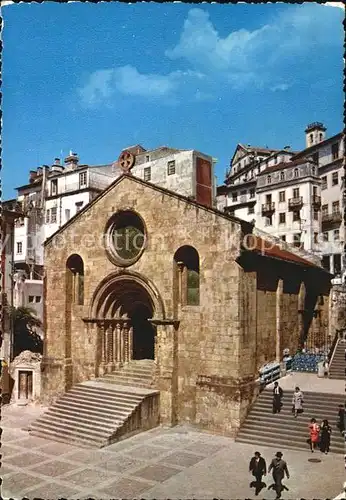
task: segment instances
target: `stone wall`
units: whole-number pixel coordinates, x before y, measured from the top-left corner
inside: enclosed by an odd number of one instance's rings
[[[333,339],[337,331],[346,330],[346,286],[339,286],[341,285],[332,288],[330,296],[330,315],[329,334],[331,337]]]

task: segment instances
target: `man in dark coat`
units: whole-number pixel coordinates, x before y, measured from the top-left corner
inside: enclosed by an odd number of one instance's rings
[[[282,484],[282,480],[285,474],[289,478],[289,474],[286,462],[282,458],[283,454],[281,452],[277,452],[270,465],[268,471],[269,472],[272,470],[273,479],[275,484],[276,495],[276,500],[281,498],[281,493],[284,488]]]
[[[255,492],[256,497],[259,493],[262,487],[262,475],[266,475],[267,469],[265,459],[261,456],[260,452],[256,451],[254,455],[250,461],[249,468],[249,472],[256,478],[255,485],[256,490],[255,491]],[[253,483],[250,484],[253,485]]]
[[[277,382],[274,383],[273,394],[273,414],[280,413],[282,405],[283,390],[282,389]]]

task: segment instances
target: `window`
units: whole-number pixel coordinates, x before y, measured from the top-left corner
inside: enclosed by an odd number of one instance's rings
[[[321,176],[321,189],[324,190],[322,189],[327,189],[327,176],[323,176],[322,178]]]
[[[332,172],[332,186],[338,185],[338,172],[334,172],[333,174]]]
[[[313,162],[317,164],[318,166],[319,162],[319,152],[314,153],[311,157]]]
[[[76,202],[75,204],[76,210],[76,214],[77,212],[78,214],[79,210],[80,212],[83,206],[83,202]]]
[[[274,160],[274,164],[277,164],[278,160],[279,159],[275,156]]]
[[[167,162],[167,175],[171,175],[175,174],[175,160],[174,160]]]
[[[34,301],[34,296],[30,295],[29,295],[28,299],[29,303],[33,303]]]
[[[267,195],[266,196],[266,204],[271,204],[272,202],[272,196],[273,195],[269,194]]]
[[[150,161],[150,156],[148,155],[145,156],[145,161],[148,162]]]
[[[313,213],[313,219],[317,221],[319,220],[319,214],[317,210],[314,210]]]
[[[23,245],[22,242],[17,242],[17,254],[22,254],[23,249]]]
[[[285,202],[285,191],[281,191],[280,193],[279,191],[279,201],[280,203]]]
[[[317,187],[315,186],[313,186],[313,196],[317,196]]]
[[[279,223],[281,224],[285,224],[286,222],[286,213],[279,213]]]
[[[323,235],[323,241],[327,242],[329,241],[329,237],[328,232],[324,232]]]
[[[334,253],[333,258],[334,275],[337,275],[341,274],[341,254],[335,254]]]
[[[232,201],[235,202],[237,201],[237,191],[236,193],[232,193]]]
[[[299,198],[299,188],[294,188],[293,191],[293,198]]]
[[[281,181],[285,180],[285,172],[281,171],[283,172],[280,172],[280,179]]]
[[[272,216],[270,215],[269,217],[268,215],[265,219],[265,226],[271,226],[272,224]]]
[[[316,167],[314,166],[312,166],[311,171],[312,175],[315,175],[316,173]]]
[[[317,244],[318,242],[318,235],[319,233],[318,232],[314,232],[314,244]]]
[[[324,204],[323,206],[322,204],[322,215],[328,215],[328,204]]]
[[[46,214],[46,223],[49,224],[50,222],[50,209],[47,209]]]
[[[339,229],[335,229],[333,232],[333,235],[334,241],[339,241],[340,237],[340,233]]]
[[[50,184],[51,190],[51,196],[53,196],[57,194],[58,181],[57,179],[53,179],[51,182],[51,186]]]
[[[300,217],[300,212],[299,210],[295,210],[294,212],[293,210],[293,222],[296,222],[301,220]]]
[[[147,167],[145,168],[144,169],[144,181],[148,181],[147,182],[151,180],[151,167]]]
[[[109,221],[107,227],[107,248],[114,259],[115,263],[124,267],[131,265],[141,257],[145,247],[145,230],[144,223],[142,220],[136,213],[129,210],[122,210],[113,215]]]
[[[313,143],[313,134],[310,134],[309,139],[311,146]]]
[[[294,171],[294,177],[298,177],[299,173],[298,168],[295,168]]]
[[[339,145],[340,144],[336,143],[331,146],[332,158],[333,160],[338,159],[339,155]]]
[[[243,191],[242,190],[240,194],[242,195],[240,196],[246,196],[247,192],[248,191],[244,190]]]
[[[321,142],[323,139],[323,134],[321,133],[319,133],[319,141]]]
[[[340,205],[339,201],[336,201],[332,203],[332,213],[339,213],[340,209]]]
[[[84,305],[84,264],[82,258],[76,254],[72,254],[68,259],[66,263],[66,291],[68,299],[74,304],[79,305]]]
[[[57,221],[57,207],[53,207],[51,210],[51,223],[56,223]]]
[[[192,246],[183,246],[177,250],[174,256],[175,271],[174,274],[174,284],[175,300],[183,305],[197,306],[200,305],[200,279],[199,256],[197,251]],[[180,289],[179,283],[181,283],[181,287]]]
[[[286,242],[286,235],[281,235],[281,237],[280,237],[283,242]]]
[[[268,175],[267,178],[267,183],[270,184],[271,184],[271,175]]]
[[[250,198],[254,198],[255,196],[255,189],[251,188],[253,189],[250,189]]]
[[[35,303],[40,303],[41,301],[41,296],[35,296]]]
[[[295,233],[293,236],[293,246],[298,247],[302,246],[301,245],[301,234],[299,233]]]
[[[254,207],[255,206],[249,206],[248,209],[248,214],[253,214],[255,212]]]
[[[70,209],[65,209],[65,221],[68,221],[70,218],[71,217],[70,212],[71,212]]]
[[[83,172],[79,174],[79,187],[82,188],[83,188],[87,186],[87,172]]]
[[[325,270],[330,271],[330,256],[323,256],[322,259],[322,265]]]

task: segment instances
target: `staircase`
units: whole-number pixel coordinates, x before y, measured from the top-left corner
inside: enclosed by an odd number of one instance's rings
[[[295,419],[292,413],[292,401],[293,391],[284,391],[283,404],[282,411],[278,414],[272,414],[272,389],[266,388],[259,396],[250,411],[236,438],[237,442],[252,443],[255,447],[264,446],[274,447],[278,449],[284,448],[309,450],[309,445],[305,442],[309,436],[308,426],[310,419],[314,417],[320,424],[323,419],[327,419],[332,428],[332,433],[330,449],[331,453],[345,453],[345,445],[344,440],[336,426],[337,417],[339,404],[344,405],[345,400],[345,396],[341,394],[330,394],[307,392],[303,391],[304,397],[304,412]]]
[[[132,361],[120,369],[101,378],[90,380],[76,385],[53,404],[44,415],[33,423],[30,429],[31,435],[35,436],[85,447],[103,447],[135,433],[154,427],[159,424],[159,392],[153,388],[153,373],[154,365],[152,360],[142,360],[138,361]]]
[[[346,364],[345,359],[345,355],[346,343],[339,340],[338,339],[331,361],[329,369],[329,377],[333,379],[345,379],[345,366]]]

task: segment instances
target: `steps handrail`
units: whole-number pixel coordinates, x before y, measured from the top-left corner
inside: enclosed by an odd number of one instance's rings
[[[333,340],[333,341],[329,350],[327,358],[329,362],[329,366],[330,366],[334,356],[338,342],[339,338],[340,331],[338,330],[337,329]]]

